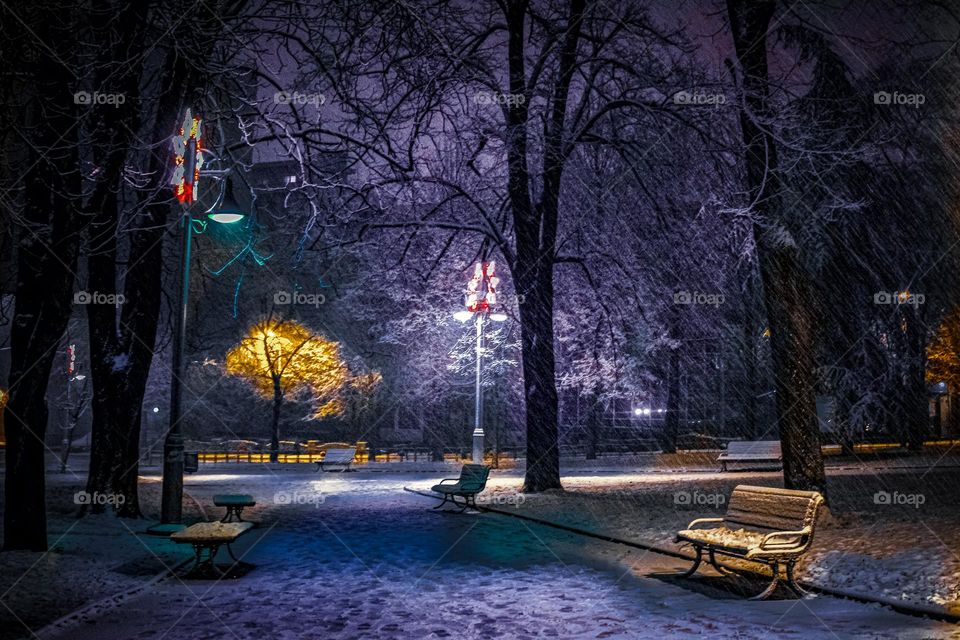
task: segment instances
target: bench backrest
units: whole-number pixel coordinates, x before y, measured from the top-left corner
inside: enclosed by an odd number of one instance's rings
[[[777,440],[763,440],[761,441],[730,441],[727,446],[727,454],[769,455],[772,459],[781,457],[781,443]]]
[[[740,485],[734,488],[724,519],[728,526],[743,526],[767,530],[788,531],[798,531],[807,526],[813,526],[823,499],[820,493],[813,491],[800,491],[758,486]]]
[[[484,465],[474,464],[464,464],[461,470],[458,482],[462,490],[469,491],[474,491],[478,493],[484,489],[488,478],[490,468]]]
[[[347,463],[353,460],[356,452],[356,448],[332,448],[326,450],[323,460],[324,463]]]

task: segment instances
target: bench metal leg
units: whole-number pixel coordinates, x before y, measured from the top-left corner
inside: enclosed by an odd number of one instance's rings
[[[229,543],[225,545],[227,549],[228,553],[235,563],[239,563],[241,561],[233,554],[231,546]]]
[[[457,502],[455,496],[451,496],[451,500],[456,506],[460,507],[458,513],[462,513],[468,508],[469,504],[469,498],[464,496],[464,502],[461,504]]]
[[[451,496],[448,494],[443,494],[443,501],[438,505],[432,508],[435,510],[442,508],[448,501],[448,498]]]
[[[717,559],[713,548],[709,548],[709,562],[717,572],[723,575],[731,575],[737,573],[733,571],[726,568],[719,564]]]
[[[780,582],[779,571],[779,563],[774,562],[772,566],[772,572],[773,576],[771,582],[764,591],[757,595],[749,599],[751,600],[765,600],[773,594]]]
[[[216,577],[224,575],[215,564],[215,558],[220,546],[219,544],[208,544],[198,543],[193,545],[195,553],[195,564],[189,573],[199,575],[204,571]],[[203,560],[203,551],[207,550],[207,558]]]
[[[794,574],[794,568],[795,562],[791,561],[787,563],[787,585],[800,597],[813,597],[812,593],[804,589],[796,582]]]
[[[225,515],[221,520],[222,523],[232,522],[234,517],[235,517],[238,522],[244,522],[242,516],[243,506],[227,506],[227,511]]]
[[[696,552],[696,557],[692,566],[692,567],[679,576],[682,578],[686,578],[691,576],[696,572],[702,561],[702,548],[699,546],[695,546]]]

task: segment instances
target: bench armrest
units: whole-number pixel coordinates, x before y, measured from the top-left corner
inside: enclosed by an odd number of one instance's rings
[[[696,525],[700,524],[709,523],[722,523],[725,519],[718,517],[712,517],[708,518],[699,518],[692,521],[688,524],[687,529],[693,529]]]
[[[779,548],[799,546],[805,537],[809,536],[812,530],[809,526],[801,530],[797,531],[774,532],[766,535],[760,543],[759,549],[764,550],[770,550]]]
[[[447,482],[451,482],[455,483],[459,481],[459,478],[448,478],[446,479],[442,479],[439,484],[443,484]]]

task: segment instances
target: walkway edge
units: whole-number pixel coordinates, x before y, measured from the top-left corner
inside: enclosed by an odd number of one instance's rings
[[[960,622],[960,615],[951,613],[939,608],[911,604],[901,601],[823,586],[804,581],[799,583],[804,589],[834,597],[847,599],[869,604],[877,604],[888,607],[897,612],[918,617],[924,617],[936,620],[954,623]],[[630,541],[613,536],[598,533],[534,517],[479,505],[477,509],[524,520],[576,534],[630,547],[650,551],[667,556],[692,561],[694,556],[650,543]],[[404,487],[405,491],[431,498],[438,498],[436,495]]]

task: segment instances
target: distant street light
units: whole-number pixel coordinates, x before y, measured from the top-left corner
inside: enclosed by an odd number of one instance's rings
[[[507,316],[500,312],[492,312],[496,304],[496,288],[500,281],[495,275],[495,262],[486,263],[478,262],[475,266],[474,274],[468,284],[466,299],[466,309],[456,312],[454,318],[462,322],[469,321],[472,317],[475,321],[476,335],[475,411],[475,418],[472,439],[472,461],[476,464],[482,464],[484,457],[484,440],[485,436],[482,424],[483,394],[481,380],[484,327],[486,318],[497,322],[506,320]]]
[[[182,384],[186,371],[185,351],[190,271],[190,260],[194,220],[190,206],[197,200],[198,187],[205,149],[201,146],[201,119],[192,115],[188,108],[181,127],[173,139],[175,168],[171,182],[175,195],[182,206],[181,253],[179,303],[175,324],[171,378],[171,393],[169,426],[164,442],[161,506],[161,522],[148,530],[152,533],[163,535],[181,529],[184,462],[184,443],[181,426],[182,412]],[[202,171],[203,175],[221,180],[220,192],[214,204],[205,212],[210,220],[220,223],[235,223],[247,217],[236,203],[228,184],[230,169]],[[160,409],[154,407],[154,414]]]

